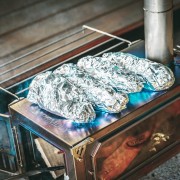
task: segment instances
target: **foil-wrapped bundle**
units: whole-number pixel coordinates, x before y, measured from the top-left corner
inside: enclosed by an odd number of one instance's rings
[[[107,112],[116,113],[120,112],[121,111],[125,108],[128,101],[128,96],[125,94],[120,92],[116,92],[112,87],[102,84],[97,80],[91,76],[87,73],[81,70],[79,70],[77,66],[71,63],[67,64],[65,64],[60,67],[54,71],[54,73],[57,77],[58,75],[62,76],[62,75],[75,85],[83,90],[87,96],[88,100],[94,104],[97,110],[102,110]]]
[[[48,111],[54,114],[59,115],[72,120],[79,123],[86,123],[91,121],[96,118],[95,117],[95,112],[91,103],[87,100],[86,96],[83,91],[79,89],[68,81],[68,80],[61,76],[60,75],[56,76],[54,73],[50,72],[46,72],[38,75],[34,78],[30,86],[29,95],[28,93],[27,99],[32,102],[39,105],[39,107]]]
[[[173,85],[175,80],[173,73],[169,68],[159,63],[151,61],[147,59],[139,58],[133,55],[127,53],[117,52],[114,53],[110,52],[112,53],[107,53],[103,54],[104,59],[105,58],[108,58],[110,62],[112,61],[116,63],[119,67],[123,67],[128,70],[132,72],[142,76],[145,80],[147,83],[145,86],[146,89],[149,89],[154,91],[158,91],[167,89]]]
[[[109,61],[105,58],[101,57],[85,56],[87,57],[82,58],[78,61],[77,65],[79,68],[84,70],[90,74],[94,77],[98,79],[104,83],[110,85],[119,91],[121,91],[125,93],[131,93],[140,92],[144,86],[143,83],[144,83],[142,78],[139,76],[135,74],[131,73],[123,68],[118,67],[116,62],[114,61]]]

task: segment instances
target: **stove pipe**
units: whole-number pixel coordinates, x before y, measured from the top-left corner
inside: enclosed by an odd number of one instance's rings
[[[146,58],[167,65],[171,63],[173,58],[173,0],[144,0],[144,14],[145,34],[145,50]]]

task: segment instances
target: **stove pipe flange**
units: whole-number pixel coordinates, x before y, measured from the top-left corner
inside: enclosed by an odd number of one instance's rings
[[[167,65],[171,64],[173,59],[173,0],[144,0],[144,15],[145,35],[145,54],[146,58]]]

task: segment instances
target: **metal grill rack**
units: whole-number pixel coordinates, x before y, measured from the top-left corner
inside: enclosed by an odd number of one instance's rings
[[[134,44],[132,42],[116,36],[107,33],[104,35],[111,36],[112,36],[105,41],[98,44],[76,55],[69,58],[62,62],[58,63],[53,66],[51,66],[48,68],[40,72],[41,73],[46,71],[55,69],[57,67],[63,63],[73,60],[75,62],[80,58],[87,55],[99,56],[106,52],[113,51],[117,51],[129,46],[128,45]],[[13,62],[17,61],[22,58],[26,58],[25,57],[37,52],[38,51],[47,47],[63,40],[70,37],[83,32],[83,36],[80,38],[84,38],[96,32],[84,32],[84,29],[81,29],[74,33],[50,43],[47,45],[30,52],[18,58],[12,60],[0,66],[2,67]],[[14,89],[17,89],[17,87],[22,87],[21,90],[16,91],[15,94],[19,96],[21,96],[25,94],[27,94],[28,89],[28,85],[32,80],[38,73],[37,73],[32,76],[29,77],[22,81],[12,85],[5,89],[14,92]],[[10,70],[4,72],[0,74],[1,75],[2,75],[10,71],[12,71],[26,64],[36,60],[39,56],[25,63],[23,63],[15,67],[14,67]],[[47,52],[40,56],[44,56],[52,52],[57,50],[58,49],[53,49],[52,51]],[[59,49],[71,43],[73,42],[68,42],[70,43],[61,46],[57,48]],[[1,84],[8,80],[8,79],[5,80],[0,82],[0,84]],[[43,63],[38,65],[37,67],[45,63],[47,62],[43,62]],[[88,26],[84,26],[83,28],[89,28]],[[104,34],[104,32],[102,30],[100,33]],[[29,69],[26,70],[29,71],[33,68]],[[16,74],[16,76],[17,76],[22,74]],[[79,40],[78,38],[77,40],[73,41],[74,42],[78,40]],[[93,27],[92,30],[95,30]],[[62,55],[58,55],[58,57],[60,56]],[[37,68],[36,67],[32,67],[35,68]],[[121,40],[120,42],[118,41]]]

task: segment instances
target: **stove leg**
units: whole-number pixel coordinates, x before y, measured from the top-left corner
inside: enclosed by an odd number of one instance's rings
[[[85,166],[84,161],[79,161],[76,159],[74,157],[71,152],[72,151],[68,151],[66,152],[65,153],[66,158],[65,156],[66,162],[65,160],[66,166],[66,171],[68,172],[66,172],[69,177],[69,180],[85,180],[86,178],[85,170]]]

